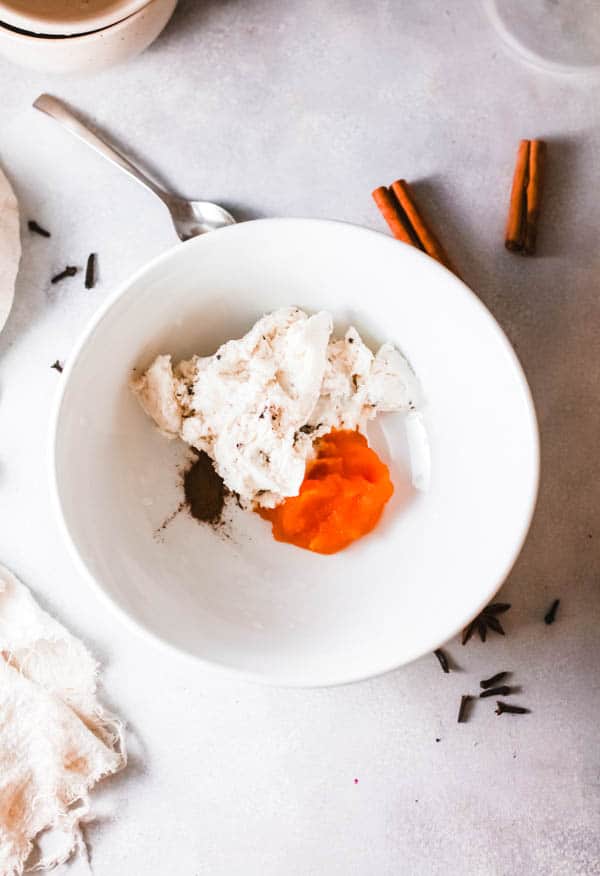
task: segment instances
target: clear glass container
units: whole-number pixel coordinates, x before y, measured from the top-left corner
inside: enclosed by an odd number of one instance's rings
[[[523,59],[536,66],[555,73],[568,74],[600,74],[600,0],[483,0],[483,5],[497,32],[507,46]]]

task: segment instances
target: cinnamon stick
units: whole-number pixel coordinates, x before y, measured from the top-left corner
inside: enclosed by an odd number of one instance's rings
[[[408,183],[402,179],[394,182],[391,187],[393,192],[406,215],[424,251],[450,270],[455,272],[444,249],[427,224],[418,210]]]
[[[523,250],[525,242],[526,219],[527,209],[527,189],[529,174],[530,140],[521,140],[518,151],[511,192],[508,218],[505,236],[505,246],[509,251],[518,252]]]
[[[394,236],[399,239],[418,248],[433,257],[446,267],[456,273],[442,246],[420,214],[407,182],[403,180],[398,180],[389,188],[382,186],[372,192],[373,197]]]
[[[380,186],[372,192],[372,196],[395,238],[414,246],[418,246],[418,244],[413,238],[408,227],[406,219],[398,208],[399,206],[394,196],[386,186]]]
[[[526,212],[524,246],[524,254],[535,254],[537,233],[537,225],[540,208],[546,152],[546,145],[544,141],[538,140],[533,140],[530,145],[528,169],[528,182],[526,192],[526,202],[527,208]]]

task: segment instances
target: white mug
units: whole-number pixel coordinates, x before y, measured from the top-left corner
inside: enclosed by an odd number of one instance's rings
[[[80,15],[74,14],[85,5],[79,0],[55,2],[48,0],[0,0],[0,54],[17,64],[43,72],[58,74],[76,74],[97,72],[130,59],[141,52],[153,42],[165,27],[175,8],[177,0],[98,0],[97,4],[87,5]]]

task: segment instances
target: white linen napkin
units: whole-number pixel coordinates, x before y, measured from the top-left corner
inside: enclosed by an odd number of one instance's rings
[[[0,876],[10,876],[21,873],[40,833],[51,840],[52,853],[38,861],[33,869],[48,869],[63,862],[84,845],[80,827],[82,821],[89,820],[89,792],[101,778],[116,773],[127,764],[121,723],[101,707],[96,695],[98,665],[81,642],[38,606],[28,589],[0,565]]]

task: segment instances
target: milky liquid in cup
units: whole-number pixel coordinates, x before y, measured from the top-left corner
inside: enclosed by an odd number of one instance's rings
[[[104,14],[114,12],[115,20],[119,20],[119,8],[123,6],[123,0],[4,0],[4,6],[18,14],[34,16],[45,19],[50,23],[55,22],[83,22],[99,14]]]

